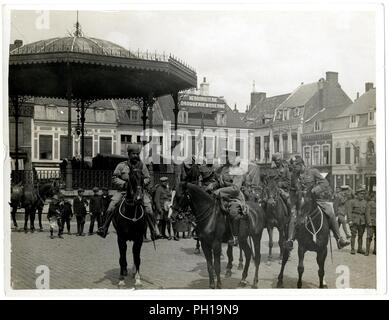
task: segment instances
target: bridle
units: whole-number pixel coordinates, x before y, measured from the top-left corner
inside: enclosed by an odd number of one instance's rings
[[[136,222],[141,219],[142,219],[144,215],[144,211],[143,206],[139,204],[139,205],[134,201],[128,202],[125,197],[124,198],[121,202],[119,208],[119,213],[121,217],[132,222]],[[126,216],[122,211],[122,209],[123,203],[130,204],[134,204],[135,210],[134,217],[132,218]],[[140,207],[141,209],[141,214],[138,218],[137,215],[137,208]]]

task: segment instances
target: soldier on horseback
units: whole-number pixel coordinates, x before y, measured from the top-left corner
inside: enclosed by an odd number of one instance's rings
[[[130,174],[134,174],[140,177],[142,184],[141,188],[148,185],[150,182],[150,174],[145,164],[139,159],[140,147],[138,144],[129,144],[127,149],[129,160],[118,164],[113,174],[113,183],[120,192],[115,193],[112,198],[106,213],[106,218],[102,227],[98,228],[97,234],[102,237],[105,238],[108,232],[109,226],[112,220],[115,209],[122,199],[129,182]],[[152,215],[152,207],[151,200],[148,194],[144,192],[141,192],[143,198],[142,203],[145,209],[146,215]]]
[[[216,174],[218,177],[217,181],[209,184],[206,188],[206,192],[213,192],[215,196],[228,204],[228,210],[231,223],[231,237],[229,242],[234,245],[237,245],[238,241],[237,237],[239,230],[239,222],[244,213],[244,207],[243,205],[245,201],[244,196],[241,191],[242,186],[244,179],[244,173],[240,165],[240,161],[236,155],[236,151],[230,150],[226,150],[226,162],[222,167],[217,170]],[[234,159],[230,160],[230,154]]]
[[[287,207],[289,216],[290,216],[292,208],[290,199],[291,177],[288,164],[282,157],[280,153],[275,153],[272,157],[272,161],[271,168],[275,170],[276,174],[271,176],[276,182],[280,192],[280,195]]]
[[[330,229],[333,233],[336,240],[338,248],[340,249],[350,244],[351,243],[341,236],[334,212],[333,205],[329,200],[332,195],[332,191],[328,181],[323,177],[317,169],[313,168],[306,168],[303,160],[300,156],[296,156],[291,159],[293,174],[297,175],[297,179],[295,179],[296,185],[292,186],[297,190],[300,190],[304,192],[305,201],[315,199],[317,204],[328,219]],[[296,220],[299,221],[304,217],[301,217],[301,211],[297,206],[296,215],[293,214],[289,225],[289,233],[286,245],[289,250],[293,249],[293,243],[295,232]]]

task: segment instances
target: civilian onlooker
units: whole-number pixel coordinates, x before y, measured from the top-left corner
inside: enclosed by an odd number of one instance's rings
[[[86,205],[87,207],[88,203],[83,194],[84,194],[84,190],[79,188],[77,197],[74,199],[73,204],[74,213],[76,217],[77,223],[77,235],[80,236],[85,236],[84,232],[85,218],[87,214]]]
[[[62,213],[62,221],[63,229],[66,225],[68,235],[70,235],[71,234],[70,229],[70,222],[73,216],[72,206],[71,204],[68,200],[67,201],[63,195],[60,195],[60,209]]]
[[[367,204],[366,221],[367,231],[366,250],[365,255],[368,256],[370,252],[370,246],[374,236],[374,248],[372,253],[376,256],[376,195],[375,191],[372,191],[368,200]]]
[[[58,237],[63,239],[62,234],[63,230],[61,218],[61,213],[60,208],[59,199],[58,195],[54,195],[50,204],[47,216],[50,226],[50,238],[53,239],[54,237],[53,233],[55,228],[58,227]]]
[[[102,212],[102,199],[100,195],[97,193],[99,193],[99,189],[97,187],[93,187],[93,195],[90,200],[89,204],[90,218],[89,235],[93,235],[93,231],[95,222],[96,220],[98,228],[101,226]]]

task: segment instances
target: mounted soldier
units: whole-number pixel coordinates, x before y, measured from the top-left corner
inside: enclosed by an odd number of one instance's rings
[[[306,168],[303,160],[300,156],[296,156],[291,159],[291,163],[293,172],[298,178],[294,181],[298,184],[295,186],[296,190],[304,192],[304,198],[308,199],[310,197],[314,198],[319,207],[328,219],[330,229],[332,231],[337,242],[338,249],[348,246],[350,242],[344,239],[340,234],[338,225],[336,221],[333,204],[330,200],[332,196],[332,191],[328,182],[320,173],[316,168]],[[289,227],[289,234],[286,244],[289,249],[293,249],[293,243],[296,223],[291,220]],[[299,208],[297,208],[297,221],[302,221],[301,212]]]
[[[142,181],[142,185],[138,186],[138,193],[142,200],[145,211],[147,215],[152,214],[152,206],[150,197],[143,190],[150,182],[150,174],[145,164],[139,159],[140,149],[140,145],[136,144],[129,144],[127,149],[129,160],[119,163],[114,171],[112,180],[114,185],[117,189],[117,191],[113,196],[109,204],[106,214],[106,218],[103,225],[98,229],[97,234],[105,239],[116,207],[121,201],[126,192],[127,186],[130,175],[135,175],[138,179],[136,180]]]
[[[221,199],[221,205],[227,204],[226,210],[229,214],[231,234],[229,242],[237,246],[238,240],[237,238],[239,230],[239,222],[244,213],[244,203],[245,201],[244,196],[241,191],[242,185],[244,181],[244,172],[240,165],[240,159],[236,155],[236,151],[226,149],[226,163],[216,171],[217,180],[214,182],[209,184],[206,189],[207,192],[213,192],[214,196]]]

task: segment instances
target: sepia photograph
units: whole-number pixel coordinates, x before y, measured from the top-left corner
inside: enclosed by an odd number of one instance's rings
[[[174,289],[248,289],[378,289],[378,259],[386,259],[386,247],[377,244],[387,238],[385,209],[376,211],[376,198],[385,191],[378,190],[385,173],[377,167],[377,155],[386,156],[377,139],[379,118],[384,107],[375,92],[386,89],[377,73],[377,56],[383,45],[376,42],[379,8],[375,5],[358,8],[332,5],[320,9],[302,6],[241,8],[161,9],[101,9],[95,8],[39,9],[10,8],[8,20],[2,20],[8,29],[3,56],[5,86],[3,116],[3,144],[7,146],[4,164],[4,225],[6,252],[6,286],[12,294],[22,290],[60,289],[119,289],[153,290]]]

